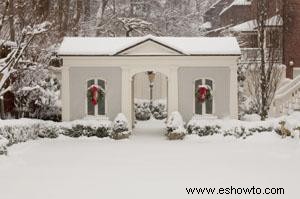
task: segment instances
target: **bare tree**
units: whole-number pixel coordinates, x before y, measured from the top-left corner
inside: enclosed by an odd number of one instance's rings
[[[281,53],[282,45],[282,25],[283,21],[281,16],[276,14],[271,11],[270,2],[267,0],[256,0],[254,6],[256,15],[255,16],[255,27],[257,31],[258,37],[258,52],[255,61],[250,63],[248,72],[249,76],[248,86],[254,108],[259,115],[260,115],[262,120],[264,120],[268,117],[268,113],[272,102],[274,98],[276,91],[281,80],[283,69],[282,64],[282,57]]]

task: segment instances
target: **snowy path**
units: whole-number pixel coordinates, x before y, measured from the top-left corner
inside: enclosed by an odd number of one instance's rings
[[[225,198],[220,195],[209,196],[205,195],[187,195],[185,187],[228,187],[232,186],[241,187],[284,187],[286,194],[282,196],[277,195],[273,196],[259,195],[249,197],[238,195],[228,195],[226,198],[256,198],[279,199],[283,198],[292,199],[299,199],[300,159],[300,145],[299,140],[283,140],[272,134],[258,135],[247,140],[236,140],[232,138],[225,138],[218,136],[202,138],[191,136],[182,141],[167,141],[163,135],[162,123],[140,123],[130,140],[116,141],[108,139],[86,138],[75,139],[63,137],[53,140],[46,139],[34,141],[12,146],[8,157],[0,157],[0,199],[101,199],[117,199],[121,198],[136,199],[161,198],[176,199]],[[148,127],[156,129],[150,131]]]
[[[160,140],[165,138],[164,135],[166,132],[164,119],[163,121],[157,120],[150,120],[152,121],[138,122],[133,132],[133,139],[138,139],[136,140],[145,139],[150,139],[151,141],[155,140],[160,139]]]

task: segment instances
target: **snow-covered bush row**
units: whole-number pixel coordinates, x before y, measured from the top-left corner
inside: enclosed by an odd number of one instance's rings
[[[185,128],[185,124],[180,113],[178,112],[173,112],[169,118],[168,117],[167,126],[167,132],[166,136],[171,140],[183,139],[184,137],[187,133]]]
[[[269,119],[266,121],[253,121],[251,118],[251,121],[245,121],[225,119],[222,120],[218,119],[200,119],[197,117],[192,118],[189,122],[187,126],[187,130],[189,134],[196,134],[200,136],[206,136],[216,134],[222,134],[225,136],[233,136],[237,138],[245,138],[254,134],[254,133],[271,132],[276,132],[280,135],[285,136],[299,136],[300,124],[300,113],[295,112],[295,113],[291,115],[278,118]]]
[[[60,130],[60,129],[55,122],[45,121],[26,119],[21,119],[19,120],[0,120],[0,154],[3,154],[7,152],[6,147],[17,143],[29,141],[27,140],[33,140],[39,138],[54,138],[58,137]]]
[[[0,120],[0,154],[7,154],[7,147],[17,143],[25,142],[29,140],[33,140],[39,138],[57,138],[61,134],[66,136],[73,137],[88,136],[86,137],[96,136],[100,138],[111,136],[113,131],[112,122],[108,120],[78,120],[70,122],[63,122],[59,123],[50,121],[37,120],[31,119],[20,119],[18,120]]]
[[[58,137],[59,131],[59,129],[55,122],[45,121],[26,119],[21,119],[19,120],[0,120],[0,135],[8,140],[8,146],[12,145],[16,143],[24,142],[31,139],[35,139],[39,137],[43,138],[46,137],[50,138],[54,138]]]
[[[139,99],[135,99],[135,116],[137,120],[149,120],[151,117],[152,114],[154,118],[160,120],[167,118],[167,102],[165,99],[155,100],[153,102],[152,107],[152,111],[150,108],[150,101],[148,100]]]
[[[77,120],[70,122],[66,122],[58,123],[61,127],[61,134],[65,135],[66,136],[77,138],[78,137],[84,136],[91,137],[95,136],[101,138],[108,137],[112,132],[112,122],[108,120],[96,120],[89,119],[85,120]]]
[[[127,138],[131,135],[131,131],[129,130],[129,126],[128,121],[124,114],[123,113],[119,113],[113,122],[113,132],[112,130],[111,138],[119,140],[119,139],[123,139]]]

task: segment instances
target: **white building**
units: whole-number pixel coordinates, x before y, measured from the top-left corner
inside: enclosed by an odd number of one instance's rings
[[[166,86],[162,84],[161,88],[166,87],[166,92],[158,95],[166,95],[168,106],[168,112],[179,111],[183,116],[185,120],[189,120],[194,114],[203,115],[211,115],[222,118],[226,117],[237,118],[238,114],[237,87],[237,61],[241,53],[236,39],[228,37],[220,38],[191,37],[187,38],[177,37],[155,37],[150,35],[145,37],[109,38],[65,38],[59,51],[64,61],[62,72],[62,94],[63,116],[64,121],[79,119],[89,115],[103,115],[113,118],[122,111],[132,122],[134,90],[143,96],[143,85],[134,88],[134,81],[147,82],[146,76],[136,74],[144,74],[148,71],[154,71],[161,74],[167,78]],[[97,104],[93,104],[87,94],[89,87],[96,84],[100,86],[105,90],[105,96]],[[207,85],[211,90],[213,97],[203,103],[198,102],[196,94],[200,85]]]

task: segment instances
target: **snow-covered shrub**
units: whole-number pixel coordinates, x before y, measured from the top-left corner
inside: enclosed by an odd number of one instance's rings
[[[244,115],[243,115],[241,119],[244,121],[261,121],[261,117],[257,114],[246,114]]]
[[[150,102],[146,100],[137,100],[136,98],[135,103],[135,116],[137,120],[146,121],[144,120],[149,120],[151,117]]]
[[[183,139],[187,133],[185,128],[185,124],[180,113],[178,112],[173,112],[169,118],[168,117],[167,126],[167,132],[166,136],[171,140]]]
[[[6,146],[10,146],[17,143],[25,142],[29,140],[33,140],[39,138],[54,138],[58,137],[59,133],[59,129],[56,124],[57,123],[52,122],[48,122],[39,120],[19,119],[21,120],[6,120],[0,121],[0,136],[6,140],[7,140]]]
[[[149,120],[151,117],[152,114],[154,118],[159,120],[166,119],[167,117],[167,104],[166,100],[163,99],[159,100],[154,100],[152,105],[152,109],[150,109],[150,100],[135,99],[135,116],[137,120],[146,121],[144,120]]]
[[[5,138],[0,135],[0,155],[7,155],[7,146],[9,141]]]
[[[62,125],[63,131],[62,135],[63,134],[66,136],[77,138],[78,137],[85,136],[90,137],[95,136],[101,138],[107,137],[111,134],[112,130],[112,126],[110,121],[102,120],[75,120],[77,121],[63,123]]]
[[[129,138],[130,134],[131,136],[131,131],[129,130],[129,126],[128,121],[124,114],[123,113],[119,113],[113,122],[113,130],[111,136],[114,139],[118,139],[116,140],[122,139]]]
[[[156,100],[153,102],[152,113],[152,114],[154,118],[159,120],[166,119],[167,117],[167,105],[166,100]]]
[[[217,125],[210,125],[200,126],[190,123],[189,123],[187,127],[187,130],[189,134],[196,134],[200,136],[206,136],[210,135],[219,134],[221,133],[221,127]]]
[[[245,138],[254,134],[255,133],[269,132],[273,132],[274,130],[274,124],[276,124],[276,121],[267,121],[261,122],[263,121],[249,122],[236,120],[224,119],[223,120],[219,119],[200,119],[197,117],[193,117],[189,122],[187,126],[188,132],[190,134],[196,134],[200,136],[207,136],[217,134],[221,134],[225,136],[232,136],[238,138]]]
[[[294,133],[296,138],[300,138],[300,126],[294,128]]]
[[[282,136],[282,138],[288,137],[292,136],[293,137],[292,133],[286,126],[286,122],[284,121],[280,121],[279,123],[280,127],[276,128],[275,132],[281,136]]]

